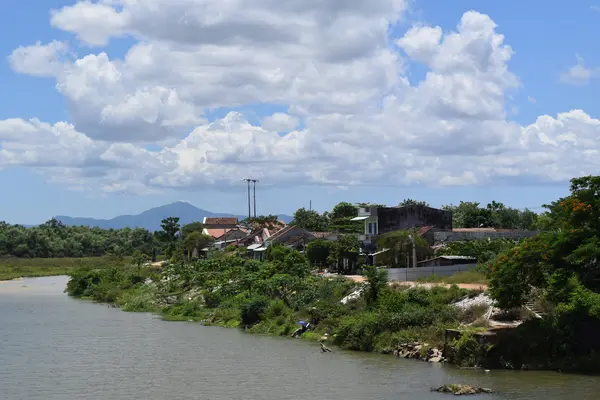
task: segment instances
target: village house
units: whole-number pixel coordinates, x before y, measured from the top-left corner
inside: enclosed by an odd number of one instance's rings
[[[407,205],[409,206],[385,207],[360,207],[357,216],[351,220],[364,222],[364,233],[359,236],[359,240],[368,247],[375,242],[378,236],[387,233],[400,230],[407,230],[414,229],[418,230],[420,235],[433,244],[433,231],[452,232],[452,212],[421,205]]]
[[[279,244],[304,252],[308,243],[316,238],[314,234],[298,226],[286,226],[286,227],[276,232],[269,237],[261,244],[257,243],[248,247],[248,250],[253,251],[254,259],[264,260],[264,253],[268,247],[274,244]]]
[[[211,236],[216,239],[221,237],[230,231],[238,228],[238,217],[204,217],[203,222],[203,234]]]

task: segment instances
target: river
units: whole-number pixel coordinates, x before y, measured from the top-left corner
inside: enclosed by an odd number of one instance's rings
[[[571,399],[586,400],[599,399],[600,381],[590,377],[545,372],[483,371],[465,371],[450,366],[399,359],[394,357],[336,350],[332,353],[321,353],[317,345],[297,340],[257,336],[237,330],[202,326],[196,323],[165,322],[150,314],[128,313],[107,306],[71,299],[63,293],[67,277],[50,277],[0,283],[0,398],[6,400],[138,400],[188,399],[229,400],[237,399],[252,400],[316,399],[322,400],[405,399],[418,400],[443,399],[449,396],[430,392],[430,388],[447,383],[467,383],[491,388],[499,392],[493,395],[469,396],[470,399],[541,399],[548,400]]]

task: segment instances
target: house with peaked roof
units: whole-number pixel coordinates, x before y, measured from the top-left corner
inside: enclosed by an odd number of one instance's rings
[[[231,230],[238,228],[238,217],[205,217],[203,220],[203,234],[209,235],[216,239],[219,238]]]
[[[308,243],[316,238],[312,233],[298,226],[288,226],[276,232],[269,237],[261,244],[256,243],[248,247],[248,249],[253,251],[254,255],[254,258],[262,260],[264,257],[264,253],[270,245],[276,244],[280,244],[300,251],[304,251]]]

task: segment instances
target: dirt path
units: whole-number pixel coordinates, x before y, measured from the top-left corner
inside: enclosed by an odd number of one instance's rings
[[[415,286],[429,289],[435,286],[440,286],[448,288],[452,286],[451,284],[441,283],[428,283],[412,282],[409,281],[405,282],[391,282],[391,284],[395,283],[396,284],[404,285],[408,286],[415,287]],[[456,284],[459,288],[471,290],[480,290],[487,291],[488,287],[486,284],[462,283],[458,283],[460,284]]]
[[[408,286],[413,287],[420,287],[429,289],[435,286],[440,286],[448,288],[452,286],[452,285],[444,283],[425,283],[406,281],[407,282],[394,281],[389,284],[395,284]],[[457,285],[459,288],[471,290],[480,290],[487,291],[488,287],[486,284],[462,283]],[[358,275],[348,275],[347,278],[351,279],[356,282],[362,282],[367,281],[365,277]]]

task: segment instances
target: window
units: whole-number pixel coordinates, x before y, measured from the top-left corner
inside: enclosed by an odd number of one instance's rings
[[[373,228],[373,225],[374,224],[370,223],[368,225],[368,233],[370,234],[374,233],[372,232]]]
[[[377,230],[377,223],[374,223],[373,226],[373,234],[377,235],[378,231]]]

